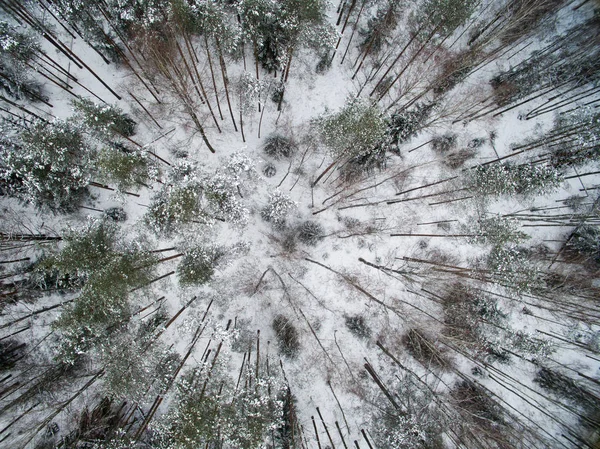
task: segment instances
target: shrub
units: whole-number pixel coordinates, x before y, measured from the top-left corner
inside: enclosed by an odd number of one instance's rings
[[[313,221],[305,221],[299,226],[298,231],[298,239],[303,243],[307,245],[314,246],[320,241],[324,238],[324,230],[321,224]]]
[[[300,344],[298,332],[289,319],[282,315],[277,315],[273,320],[272,324],[281,354],[288,357],[293,358],[297,356],[300,349]]]
[[[264,207],[261,212],[261,216],[264,220],[273,224],[277,228],[283,228],[285,225],[288,213],[296,207],[296,203],[291,200],[287,195],[276,189],[269,197],[267,206]]]
[[[266,163],[263,168],[263,174],[268,178],[270,178],[276,175],[276,169],[275,165],[269,162],[270,163]]]
[[[279,134],[271,134],[265,138],[265,142],[263,146],[263,151],[269,156],[277,160],[284,158],[289,158],[293,156],[297,150],[297,145],[291,139]]]
[[[120,222],[128,220],[127,219],[127,214],[123,208],[119,207],[113,207],[104,210],[104,217],[105,217],[116,222]]]
[[[416,329],[412,329],[403,337],[402,341],[410,354],[417,360],[426,367],[431,364],[438,367],[443,368],[448,367],[448,361],[443,356],[441,352],[430,339],[421,332]]]
[[[435,152],[442,154],[446,153],[455,148],[457,141],[457,136],[454,134],[447,134],[442,136],[437,136],[432,139],[432,147]]]
[[[370,338],[372,333],[370,328],[367,324],[363,316],[359,315],[352,316],[345,316],[345,324],[349,331],[353,334],[359,338],[368,339]]]

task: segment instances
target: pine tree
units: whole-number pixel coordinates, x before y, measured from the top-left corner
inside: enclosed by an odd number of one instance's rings
[[[18,32],[16,28],[4,21],[0,21],[0,87],[9,95],[17,99],[26,98],[31,101],[47,100],[43,97],[41,85],[31,77],[33,71],[31,64],[32,61],[41,50],[38,42],[31,34]]]
[[[8,192],[41,209],[46,209],[56,213],[72,211],[76,209],[86,194],[94,162],[94,152],[90,149],[81,127],[70,121],[55,120],[52,124],[41,121],[35,122],[27,129],[17,134],[13,132],[3,139],[1,151],[3,160],[2,177],[4,184],[10,186]]]

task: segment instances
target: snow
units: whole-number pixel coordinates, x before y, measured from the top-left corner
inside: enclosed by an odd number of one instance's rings
[[[310,447],[316,445],[312,421],[314,416],[322,446],[329,442],[316,408],[322,415],[337,448],[342,443],[334,423],[338,422],[348,446],[355,440],[366,447],[361,428],[370,433],[380,424],[372,420],[381,398],[377,386],[364,369],[365,357],[389,388],[406,374],[374,344],[381,341],[398,360],[446,399],[463,374],[502,399],[523,425],[530,425],[517,411],[569,447],[573,445],[560,436],[566,427],[578,428],[578,417],[544,398],[545,393],[533,380],[537,367],[531,362],[512,356],[510,364],[475,362],[439,343],[449,355],[451,369],[431,371],[409,355],[399,340],[412,327],[436,336],[442,332],[443,309],[436,297],[423,291],[441,294],[449,276],[434,267],[401,259],[411,257],[459,267],[480,266],[491,251],[488,241],[473,242],[461,237],[389,237],[391,233],[424,234],[464,234],[482,216],[494,217],[534,207],[561,206],[558,201],[580,192],[579,179],[571,179],[543,197],[506,196],[433,204],[472,195],[463,192],[443,193],[461,188],[468,172],[442,165],[443,157],[427,145],[408,153],[452,125],[461,149],[476,137],[488,139],[464,168],[511,154],[511,145],[552,128],[552,114],[521,121],[524,112],[542,103],[543,99],[500,115],[451,125],[451,118],[441,117],[434,126],[400,145],[400,156],[391,155],[386,168],[352,184],[339,184],[335,169],[313,186],[316,178],[332,161],[329,151],[318,139],[310,124],[315,118],[340,111],[360,90],[359,82],[353,79],[352,58],[340,65],[340,49],[330,69],[323,75],[315,74],[315,55],[303,50],[295,53],[281,113],[276,104],[265,98],[270,75],[261,72],[261,83],[254,84],[252,54],[247,50],[248,70],[244,71],[242,61],[227,61],[233,92],[240,80],[244,94],[244,139],[234,131],[223,93],[219,93],[224,120],[217,119],[223,133],[219,133],[206,107],[199,104],[197,112],[217,153],[212,156],[167,85],[159,87],[163,104],[157,104],[127,68],[107,64],[80,39],[70,41],[73,50],[123,98],[120,102],[89,71],[67,64],[80,83],[108,102],[130,113],[139,124],[134,140],[172,165],[157,160],[162,173],[157,180],[131,194],[90,187],[93,197],[84,205],[95,208],[123,207],[129,219],[120,226],[122,234],[146,240],[153,249],[176,248],[158,255],[163,258],[203,245],[231,248],[248,244],[249,250],[216,267],[212,280],[201,286],[185,286],[174,274],[152,285],[141,296],[130,295],[134,310],[165,296],[158,309],[171,318],[194,297],[198,298],[159,336],[162,347],[170,347],[183,357],[198,327],[207,324],[183,370],[201,366],[205,348],[215,348],[223,340],[222,368],[235,382],[248,345],[238,345],[225,326],[230,319],[237,322],[240,335],[247,331],[256,343],[256,330],[260,330],[261,358],[268,352],[271,369],[280,372],[279,361],[297,402],[298,418]],[[552,303],[514,295],[497,285],[478,284],[489,291],[509,317],[510,330],[545,340],[555,350],[544,364],[556,368],[560,363],[596,380],[600,364],[591,352],[540,334],[538,330],[571,339],[575,325],[595,334],[600,331],[597,323],[582,323],[547,308]],[[211,227],[192,222],[178,227],[169,236],[152,233],[144,219],[157,192],[184,184],[171,175],[183,164],[193,168],[185,180],[204,194],[208,191],[227,197],[226,203],[208,204],[225,222],[211,220]],[[3,197],[4,221],[22,229],[59,235],[102,214],[85,209],[64,217],[43,215]],[[54,335],[45,340],[62,308],[31,317],[20,324],[32,324],[19,338],[38,345],[38,359],[48,362],[57,343]],[[490,75],[515,64],[536,48],[537,42],[525,52],[490,64],[451,92],[449,104],[475,86],[484,86],[473,101],[491,93],[487,81]],[[299,332],[301,351],[296,359],[279,356],[272,321],[278,313],[287,316]],[[286,232],[276,227],[288,223],[288,233],[307,219],[322,224],[326,237],[313,247],[297,242],[295,252],[286,247]],[[271,160],[261,151],[265,136],[277,132],[296,139],[299,147],[292,159]],[[573,227],[520,227],[530,238],[526,246],[544,243],[553,254]],[[74,418],[85,405],[95,405],[103,389],[96,385],[56,418],[62,433],[74,427]],[[52,293],[29,305],[23,301],[4,309],[3,322],[72,298]],[[55,107],[39,106],[45,115],[65,119],[73,114],[67,94],[49,82],[44,87]],[[400,447],[423,430],[414,416],[406,416],[402,429],[390,436],[389,447]],[[346,316],[363,316],[373,332],[370,339],[358,339],[345,325]],[[177,270],[181,258],[158,264],[157,276]],[[159,122],[160,130],[129,96],[129,91],[139,98]],[[38,424],[51,411],[28,414],[21,427]],[[269,179],[258,174],[267,161],[275,165],[277,174]],[[576,19],[562,10],[556,29],[564,29]],[[58,404],[76,390],[76,385],[57,393],[50,403]],[[397,193],[455,176],[456,180],[399,195]],[[158,417],[168,416],[174,392],[159,407]],[[147,412],[156,395],[140,395],[139,406]],[[2,429],[22,410],[14,408],[2,418]],[[379,270],[361,262],[358,258],[408,274]],[[514,249],[499,262],[510,271],[515,265],[506,258],[518,255]],[[16,446],[26,440],[15,432],[4,443]],[[210,80],[209,67],[203,60],[198,69],[204,80]],[[259,138],[258,89],[264,111]],[[33,247],[18,255],[35,258],[41,250]],[[132,319],[136,325],[147,321],[147,312]],[[522,352],[518,354],[533,360],[545,354]],[[239,113],[239,96],[232,97],[234,115]],[[73,91],[88,98],[90,93],[74,84]],[[588,188],[598,181],[596,176],[583,180]],[[493,149],[488,137],[493,130],[497,134]],[[502,386],[506,382],[528,402]],[[522,385],[511,381],[496,369],[516,378]],[[481,376],[472,375],[475,366],[484,370]],[[522,313],[525,302],[532,315]],[[216,112],[212,91],[208,98]],[[330,20],[335,23],[335,11],[330,11]],[[46,42],[44,48],[58,58]],[[497,344],[509,345],[505,336]]]

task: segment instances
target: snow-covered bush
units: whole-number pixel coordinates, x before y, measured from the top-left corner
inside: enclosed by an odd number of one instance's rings
[[[289,319],[283,315],[277,315],[273,320],[272,324],[281,354],[294,359],[298,355],[300,348],[300,341],[298,332]]]
[[[289,212],[296,208],[296,203],[290,199],[291,198],[277,189],[269,195],[268,203],[266,207],[261,210],[261,217],[266,221],[272,223],[275,227],[280,228],[284,227]]]
[[[323,226],[319,223],[314,221],[304,221],[298,228],[298,239],[303,243],[307,245],[314,246],[320,242],[324,237],[324,230]]]
[[[30,127],[16,135],[5,129],[6,134],[0,141],[0,153],[2,161],[0,171],[0,176],[9,193],[42,209],[47,209],[55,213],[75,210],[86,194],[93,167],[93,152],[89,148],[81,128],[73,123],[56,119],[52,124],[37,120]]]
[[[273,133],[266,137],[263,146],[263,151],[269,156],[277,160],[284,158],[289,158],[293,156],[297,150],[297,145],[293,140],[280,134]]]
[[[372,332],[365,319],[362,315],[355,315],[351,316],[345,316],[345,324],[349,331],[357,337],[364,339],[369,339]]]

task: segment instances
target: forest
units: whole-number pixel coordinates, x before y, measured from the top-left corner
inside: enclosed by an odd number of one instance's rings
[[[600,0],[0,0],[0,449],[599,449],[600,437]]]

